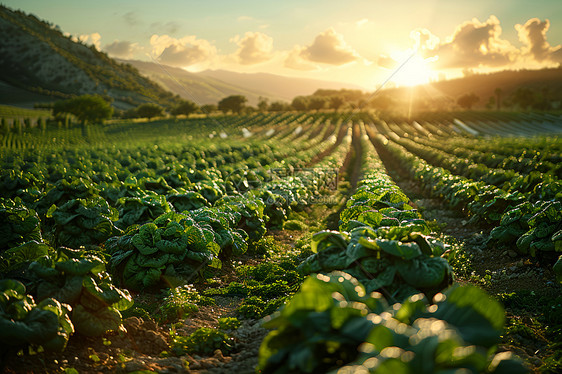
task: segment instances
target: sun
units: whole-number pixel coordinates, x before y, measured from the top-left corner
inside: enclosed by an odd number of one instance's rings
[[[429,83],[433,79],[436,74],[429,66],[429,61],[418,54],[410,50],[408,51],[399,52],[391,54],[391,57],[398,62],[396,73],[391,80],[393,82],[398,86],[412,86]]]

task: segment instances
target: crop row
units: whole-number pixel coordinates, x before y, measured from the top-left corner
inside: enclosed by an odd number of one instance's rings
[[[390,140],[382,135],[371,133],[372,139],[378,147],[388,153],[399,163],[434,196],[442,197],[454,207],[463,208],[472,220],[483,221],[497,228],[492,231],[490,241],[503,245],[515,245],[521,254],[529,254],[533,256],[541,252],[562,251],[562,227],[560,195],[560,184],[556,182],[540,184],[536,186],[531,195],[526,196],[518,191],[509,193],[496,187],[481,181],[474,181],[462,176],[456,175],[445,169],[431,165],[421,158],[411,153],[406,149]]]
[[[18,347],[25,346],[61,349],[75,330],[86,335],[98,335],[108,330],[118,330],[121,325],[120,311],[128,308],[132,302],[127,290],[116,287],[120,284],[133,291],[166,284],[173,284],[204,275],[207,269],[220,267],[223,260],[240,255],[265,235],[267,226],[282,224],[291,209],[301,209],[318,195],[325,180],[324,174],[298,175],[279,179],[267,174],[265,166],[274,165],[287,156],[287,141],[296,146],[295,160],[311,159],[336,141],[324,142],[319,137],[305,138],[293,133],[276,146],[258,142],[237,147],[223,142],[217,146],[204,141],[194,146],[179,145],[129,148],[123,153],[117,148],[56,149],[45,152],[7,153],[3,161],[12,171],[3,174],[4,192],[0,208],[3,234],[1,246],[2,298],[2,309],[9,313],[2,317],[2,340]],[[351,141],[346,137],[334,150],[334,155],[322,164],[326,168],[341,166]]]
[[[340,231],[323,231],[313,235],[312,248],[315,253],[299,266],[300,273],[309,274],[298,291],[280,311],[267,318],[264,326],[273,330],[264,340],[260,349],[260,368],[263,373],[370,372],[384,372],[391,370],[426,373],[466,368],[474,372],[515,373],[525,372],[522,366],[506,353],[490,355],[491,350],[499,341],[505,316],[500,304],[475,287],[448,287],[452,281],[452,271],[443,255],[445,250],[443,245],[430,236],[427,224],[408,203],[408,199],[386,173],[367,135],[362,135],[361,140],[363,152],[362,165],[363,175],[360,185],[340,215]]]
[[[507,191],[518,191],[524,193],[532,192],[538,184],[548,184],[558,180],[558,171],[555,175],[543,173],[536,171],[521,174],[513,170],[497,168],[489,168],[487,165],[470,162],[466,159],[434,148],[434,147],[422,144],[418,141],[399,137],[395,132],[385,132],[393,141],[435,166],[442,167],[456,174],[461,175],[474,180],[481,180],[489,184],[494,185]]]

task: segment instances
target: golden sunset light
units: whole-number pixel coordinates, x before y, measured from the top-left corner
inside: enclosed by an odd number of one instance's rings
[[[562,373],[562,2],[558,0],[397,0],[235,0],[0,0],[0,372],[8,374],[80,373],[245,374],[424,374],[447,373],[509,374]]]

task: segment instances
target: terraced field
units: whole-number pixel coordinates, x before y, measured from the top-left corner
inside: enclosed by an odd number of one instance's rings
[[[430,373],[461,369],[482,373],[556,372],[561,369],[562,247],[561,118],[550,115],[503,113],[434,114],[406,121],[363,113],[273,113],[84,126],[58,125],[35,120],[36,125],[12,127],[5,120],[0,139],[0,221],[0,327],[2,363],[6,372],[98,372],[325,373],[378,372]]]

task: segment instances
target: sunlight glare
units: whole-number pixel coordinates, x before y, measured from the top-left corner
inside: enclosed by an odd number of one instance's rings
[[[435,72],[429,67],[429,59],[425,59],[417,53],[408,60],[400,69],[392,79],[395,84],[399,86],[412,86],[429,83],[433,79],[435,78]],[[399,63],[398,67],[411,56],[413,50],[408,50],[406,51],[398,52],[391,54],[392,58]]]

